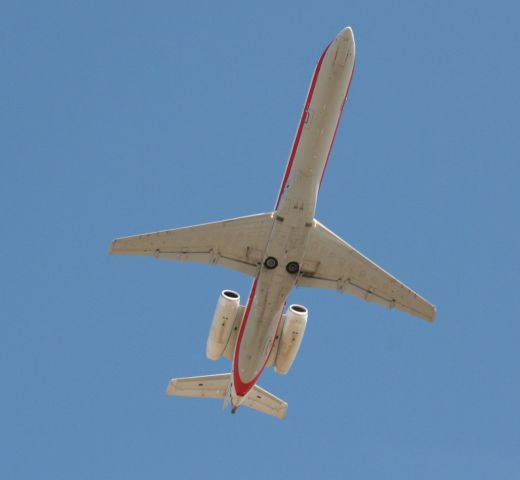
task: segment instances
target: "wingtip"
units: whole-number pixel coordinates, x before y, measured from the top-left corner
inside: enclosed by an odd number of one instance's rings
[[[424,320],[430,323],[434,323],[436,318],[437,310],[435,306],[431,305],[430,304],[430,308],[427,313],[423,313],[420,315],[416,315],[419,316]]]
[[[176,383],[177,379],[171,379],[168,384],[166,389],[165,393],[167,396],[171,396],[175,395]]]
[[[110,244],[108,250],[108,254],[111,255],[117,254],[116,248],[117,240],[118,239],[114,239]]]

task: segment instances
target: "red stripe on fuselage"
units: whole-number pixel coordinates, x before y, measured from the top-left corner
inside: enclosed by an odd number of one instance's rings
[[[277,210],[286,185],[289,177],[296,154],[300,140],[300,139],[307,114],[312,98],[322,63],[326,53],[331,44],[329,44],[324,51],[321,56],[315,69],[305,104],[298,128],[288,162],[281,186],[275,208]]]
[[[263,371],[268,361],[275,343],[274,339],[270,349],[265,359],[263,366],[253,379],[246,383],[244,383],[240,377],[239,368],[239,357],[241,344],[247,321],[249,317],[258,281],[258,276],[254,281],[248,301],[239,333],[235,349],[233,363],[233,374],[234,388],[237,395],[244,396],[248,393],[255,384]],[[276,331],[278,330],[285,308],[285,302],[277,324]]]
[[[241,396],[245,395],[250,388],[248,389],[248,384],[244,384],[240,378],[239,371],[239,353],[242,340],[245,329],[247,322],[252,306],[257,287],[258,277],[256,277],[253,283],[248,301],[240,329],[236,345],[234,354],[233,369],[233,376],[235,392]]]

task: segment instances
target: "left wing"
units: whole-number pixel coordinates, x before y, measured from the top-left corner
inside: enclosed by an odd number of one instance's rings
[[[412,315],[428,321],[434,321],[436,310],[434,306],[359,252],[316,220],[315,224],[311,231],[298,285],[304,287],[309,287],[333,289],[356,296],[370,302],[381,304],[391,308],[396,308]]]
[[[152,256],[158,259],[166,259],[213,264],[218,264],[252,276],[256,275],[258,265],[262,259],[274,221],[272,212],[193,226],[115,239],[112,243],[110,249],[110,254]]]

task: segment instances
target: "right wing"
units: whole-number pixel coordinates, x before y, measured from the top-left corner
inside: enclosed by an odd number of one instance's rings
[[[356,250],[346,242],[315,220],[315,224],[309,235],[308,245],[298,284],[303,287],[309,287],[333,289],[356,296],[370,302],[381,304],[391,308],[396,308],[412,315],[428,321],[433,321],[436,313],[435,307],[408,287]]]
[[[221,265],[252,276],[256,275],[258,265],[262,259],[274,221],[273,213],[264,213],[194,226],[162,231],[116,239],[111,243],[110,254],[152,256],[158,259],[168,259]]]

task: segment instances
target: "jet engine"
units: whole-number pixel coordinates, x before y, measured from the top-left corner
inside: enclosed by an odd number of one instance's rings
[[[218,360],[221,356],[225,349],[230,337],[240,303],[240,296],[237,292],[230,290],[223,290],[218,300],[209,333],[206,352],[207,357],[212,360]]]
[[[308,317],[308,310],[304,306],[293,304],[289,308],[286,314],[281,336],[279,342],[276,358],[274,364],[274,369],[276,373],[284,375],[289,371],[295,359],[301,344],[305,330]]]

